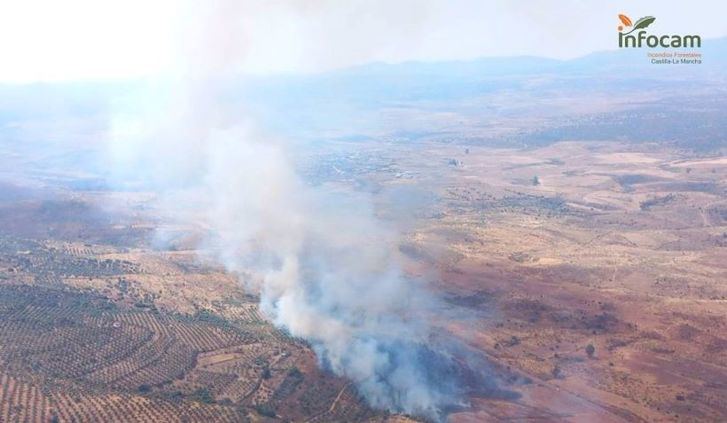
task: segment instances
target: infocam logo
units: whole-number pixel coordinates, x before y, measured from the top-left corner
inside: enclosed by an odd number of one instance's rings
[[[618,27],[619,35],[619,48],[639,48],[644,47],[655,48],[659,47],[664,48],[701,48],[701,37],[698,35],[653,35],[647,34],[646,29],[656,21],[656,18],[652,16],[646,16],[639,19],[634,23],[629,17],[623,14],[619,14],[618,17],[621,23]]]

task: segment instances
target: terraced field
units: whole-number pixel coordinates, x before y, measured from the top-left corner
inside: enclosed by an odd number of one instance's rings
[[[233,422],[275,418],[301,420],[384,421],[385,417],[367,408],[346,382],[323,373],[317,368],[315,358],[307,346],[282,334],[262,321],[254,303],[239,303],[231,313],[234,317],[229,320],[208,312],[187,315],[119,304],[100,294],[61,285],[14,284],[6,280],[0,288],[0,422],[138,421],[143,422],[200,421]]]

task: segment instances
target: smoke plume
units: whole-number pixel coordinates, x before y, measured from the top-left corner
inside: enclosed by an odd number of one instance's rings
[[[360,194],[308,184],[296,173],[285,144],[257,133],[249,123],[219,118],[221,113],[210,113],[212,99],[179,101],[179,86],[165,103],[152,102],[170,115],[163,119],[159,113],[118,118],[111,144],[120,169],[127,173],[124,177],[141,176],[159,193],[164,213],[175,221],[204,227],[207,234],[203,249],[240,277],[241,282],[259,294],[263,313],[277,326],[311,343],[323,367],[354,381],[360,392],[373,407],[439,418],[444,408],[461,404],[460,384],[451,345],[435,333],[429,322],[440,306],[427,291],[421,281],[412,280],[401,272],[397,233],[376,219],[370,201]],[[192,107],[180,111],[180,105],[206,104],[205,111]]]
[[[227,61],[206,53],[205,66],[198,68],[188,63],[182,71],[150,85],[142,92],[117,100],[110,145],[119,180],[139,178],[158,192],[169,218],[204,226],[207,234],[204,249],[240,278],[241,282],[260,295],[261,309],[275,325],[310,343],[324,368],[352,380],[366,400],[374,407],[440,419],[448,407],[463,405],[459,347],[442,336],[429,322],[441,306],[420,281],[412,280],[401,271],[397,233],[375,218],[371,203],[365,196],[329,187],[308,185],[295,170],[288,143],[260,133],[244,116],[244,112],[226,105],[221,81]],[[214,39],[196,39],[190,43],[196,53],[217,46],[229,46],[231,41],[216,43],[221,26],[235,22],[213,24]],[[237,14],[223,10],[227,20]]]

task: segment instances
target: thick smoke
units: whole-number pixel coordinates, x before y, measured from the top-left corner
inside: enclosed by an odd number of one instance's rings
[[[284,143],[260,135],[249,124],[224,117],[222,112],[211,113],[213,88],[197,103],[206,105],[204,111],[191,107],[197,100],[178,98],[184,90],[177,86],[165,102],[154,97],[154,114],[118,116],[111,144],[119,169],[136,178],[140,175],[160,194],[160,206],[173,222],[205,227],[204,250],[240,277],[241,282],[260,294],[262,311],[277,326],[311,343],[324,367],[355,382],[359,391],[374,407],[438,418],[446,407],[461,405],[457,367],[447,345],[428,323],[440,306],[419,281],[411,280],[401,272],[397,234],[375,218],[370,201],[354,193],[307,184],[297,175]]]
[[[396,239],[373,220],[369,205],[365,201],[343,193],[333,193],[306,186],[294,174],[279,147],[263,144],[252,139],[242,142],[233,134],[218,134],[228,146],[211,153],[207,181],[212,197],[210,221],[224,262],[231,270],[248,275],[248,280],[261,292],[261,307],[274,323],[312,344],[322,363],[336,373],[351,378],[373,406],[422,414],[436,415],[441,407],[453,403],[453,386],[435,385],[430,381],[423,354],[434,340],[426,323],[432,310],[432,300],[402,275],[397,262]],[[238,147],[228,147],[236,141]]]
[[[401,270],[397,234],[376,219],[370,201],[354,193],[308,184],[296,173],[287,143],[260,134],[239,109],[232,109],[222,100],[227,94],[216,81],[224,72],[224,59],[218,68],[213,57],[201,73],[189,68],[158,83],[150,83],[145,91],[117,101],[110,144],[119,180],[140,178],[159,193],[165,214],[175,221],[203,226],[207,234],[203,248],[239,277],[242,283],[260,294],[261,309],[275,325],[311,343],[323,367],[350,379],[373,407],[440,418],[447,408],[462,405],[462,390],[455,348],[429,322],[440,306],[419,281],[410,280]],[[214,40],[208,40],[210,50],[215,47]]]

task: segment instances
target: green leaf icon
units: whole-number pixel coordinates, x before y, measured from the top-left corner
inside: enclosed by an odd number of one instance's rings
[[[654,22],[656,18],[652,16],[647,16],[639,19],[634,25],[634,30],[640,29],[644,29],[646,28]]]

